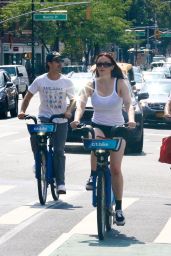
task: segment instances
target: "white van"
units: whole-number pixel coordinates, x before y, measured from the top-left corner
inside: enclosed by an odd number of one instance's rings
[[[12,81],[16,86],[19,94],[22,94],[23,98],[24,97],[27,91],[29,85],[29,81],[27,72],[25,66],[21,65],[1,65],[0,68],[8,72],[11,76]]]

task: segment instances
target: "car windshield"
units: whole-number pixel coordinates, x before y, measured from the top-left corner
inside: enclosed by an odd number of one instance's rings
[[[144,73],[143,71],[143,76],[146,81],[149,80],[157,80],[163,78],[165,78],[165,74],[163,72],[159,73],[161,72],[149,72],[145,71]]]
[[[11,76],[16,76],[16,71],[15,67],[8,67],[2,66],[3,70],[7,71]]]
[[[149,82],[148,83],[145,87],[144,90],[148,91],[151,94],[169,94],[171,91],[171,81],[166,79],[162,79],[164,80],[153,81]]]
[[[134,73],[134,78],[136,83],[142,83],[142,75],[139,73]]]
[[[72,72],[74,73],[70,74],[69,78],[70,78],[74,85],[75,90],[76,94],[79,94],[82,89],[82,87],[83,89],[90,80],[91,82],[93,78],[93,74],[90,72],[84,72],[76,73]]]

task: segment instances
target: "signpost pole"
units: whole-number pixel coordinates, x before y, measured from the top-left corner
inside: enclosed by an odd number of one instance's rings
[[[32,56],[31,60],[32,68],[32,73],[31,82],[34,80],[35,76],[35,68],[34,57],[35,53],[34,48],[35,41],[34,34],[34,0],[32,0]]]

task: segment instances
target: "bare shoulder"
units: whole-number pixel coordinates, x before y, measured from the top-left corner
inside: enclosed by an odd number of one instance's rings
[[[120,91],[129,89],[128,88],[127,81],[124,79],[118,79],[118,90]]]

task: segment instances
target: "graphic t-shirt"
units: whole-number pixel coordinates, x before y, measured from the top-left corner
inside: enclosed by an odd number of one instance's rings
[[[39,112],[38,117],[44,117],[49,118],[52,116],[50,115],[65,113],[67,108],[67,98],[70,100],[74,99],[74,90],[73,83],[68,78],[63,75],[61,75],[59,79],[55,80],[52,80],[48,78],[47,73],[36,78],[33,82],[29,87],[28,89],[33,95],[39,92],[40,101]],[[60,118],[58,119],[53,120],[58,123],[62,123],[67,122],[67,119]]]

